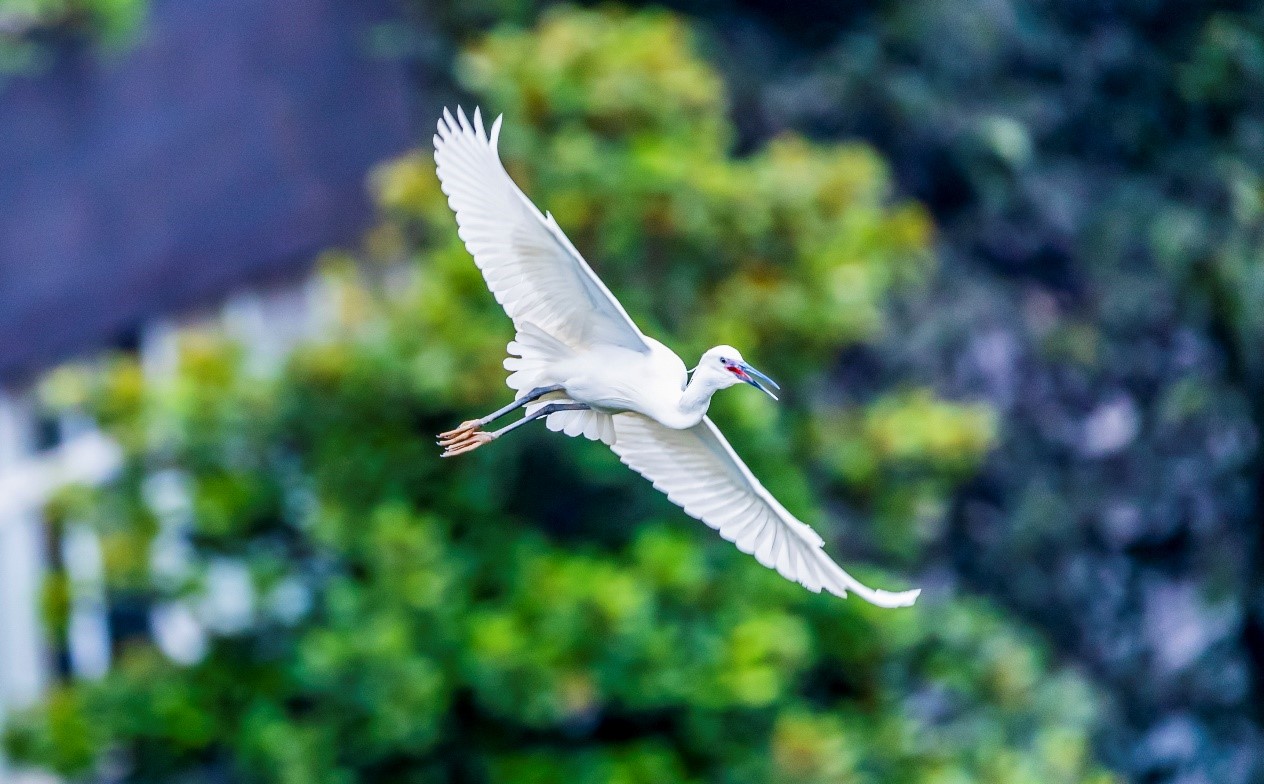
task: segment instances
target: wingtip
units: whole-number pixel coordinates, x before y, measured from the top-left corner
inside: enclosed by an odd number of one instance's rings
[[[466,113],[463,107],[458,104],[454,110],[445,105],[437,122],[436,145],[447,141],[453,134],[472,134],[487,143],[492,149],[496,149],[504,115],[498,114],[489,129],[484,123],[480,106],[475,106],[472,115]]]
[[[873,598],[864,597],[877,606],[885,608],[896,608],[912,606],[920,596],[922,589],[913,589],[908,591],[898,592],[876,591]]]
[[[497,149],[498,143],[498,139],[501,129],[504,115],[502,113],[496,117],[491,127],[489,144],[493,150]]]

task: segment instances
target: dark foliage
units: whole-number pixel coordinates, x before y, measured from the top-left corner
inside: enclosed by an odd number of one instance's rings
[[[938,221],[942,266],[931,295],[906,307],[903,319],[868,354],[885,372],[856,380],[917,376],[947,394],[984,396],[1002,415],[1001,444],[978,478],[956,498],[950,527],[927,544],[923,557],[1045,626],[1067,656],[1087,663],[1118,700],[1118,718],[1102,740],[1107,760],[1142,781],[1248,782],[1261,776],[1264,689],[1264,515],[1259,504],[1264,477],[1258,442],[1264,419],[1264,266],[1261,164],[1264,160],[1264,16],[1250,3],[1109,2],[881,3],[824,15],[807,4],[685,2],[678,5],[708,18],[739,96],[735,116],[750,141],[790,127],[826,138],[864,137],[888,155],[901,187],[927,204]]]

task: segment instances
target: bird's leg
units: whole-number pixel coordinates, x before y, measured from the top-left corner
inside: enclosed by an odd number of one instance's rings
[[[499,418],[550,393],[564,390],[561,384],[544,387],[538,387],[531,390],[524,396],[484,417],[463,422],[455,429],[442,433],[438,436],[440,445],[447,446],[447,442],[458,440]]]
[[[573,402],[559,402],[546,404],[531,414],[497,431],[489,432],[478,430],[466,433],[463,437],[444,443],[445,450],[442,456],[446,458],[474,450],[480,446],[505,435],[514,430],[532,421],[561,411],[578,410],[587,410],[591,407],[586,404]]]

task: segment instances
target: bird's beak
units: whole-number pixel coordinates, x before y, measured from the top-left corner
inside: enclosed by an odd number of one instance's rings
[[[772,390],[780,390],[779,385],[766,375],[749,364],[742,362],[737,365],[742,372],[741,379],[747,383],[759,389],[768,395],[774,400],[778,400],[777,396]]]

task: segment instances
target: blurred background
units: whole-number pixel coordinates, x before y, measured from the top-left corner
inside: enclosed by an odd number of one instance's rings
[[[1264,781],[1264,188],[1264,15],[1258,3],[1143,0],[672,1],[591,6],[508,0],[0,0],[0,780],[10,782],[789,782],[797,784],[1247,784]],[[687,357],[730,342],[787,389],[781,405],[739,390],[717,397],[712,414],[771,491],[824,534],[834,555],[872,585],[926,589],[914,609],[885,611],[790,585],[676,509],[600,445],[533,430],[456,461],[439,461],[432,434],[508,401],[500,365],[511,330],[462,246],[435,178],[428,140],[441,106],[459,103],[506,115],[500,150],[515,180],[560,223],[644,329]]]

